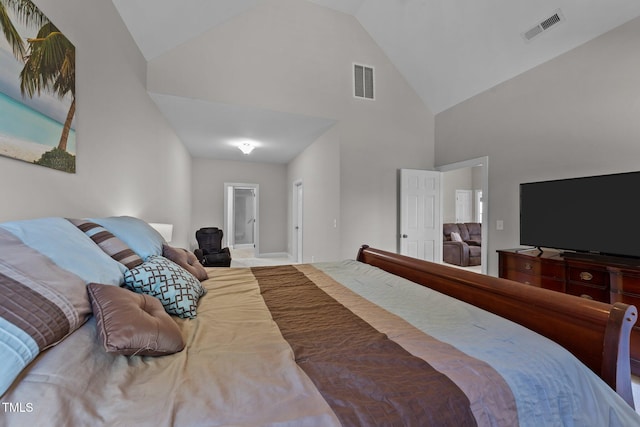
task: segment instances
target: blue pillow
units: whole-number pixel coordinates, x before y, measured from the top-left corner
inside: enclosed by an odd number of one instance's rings
[[[121,284],[126,267],[109,256],[84,233],[64,218],[58,217],[35,219],[1,223],[0,226],[19,238],[25,244],[49,258],[58,266],[81,277],[87,284],[92,282],[117,285]]]
[[[7,390],[25,367],[39,354],[40,350],[36,342],[25,331],[0,317],[0,357],[3,361],[3,366],[0,370],[0,396]]]
[[[168,313],[176,315],[182,318],[195,318],[199,298],[206,293],[206,289],[202,287],[198,279],[186,270],[163,256],[151,255],[144,263],[137,267],[131,269],[124,274],[125,286],[137,293],[144,293],[158,298]]]
[[[153,228],[149,224],[142,220],[134,217],[126,216],[120,216],[118,217],[98,218],[90,219],[90,221],[97,223],[109,231],[121,240],[139,256],[144,260],[153,255],[162,255],[162,247],[165,242],[163,237]]]
[[[85,281],[80,277],[56,265],[53,260],[23,243],[20,239],[4,228],[0,228],[0,394],[1,397],[23,370],[42,350],[55,345],[81,326],[91,314],[91,307],[87,293]],[[104,285],[113,288],[117,287],[110,285]]]

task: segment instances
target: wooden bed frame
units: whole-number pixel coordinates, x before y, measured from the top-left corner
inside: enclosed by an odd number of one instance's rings
[[[630,332],[637,319],[637,307],[621,303],[607,304],[490,276],[479,274],[372,248],[364,244],[359,250],[357,260],[366,263],[476,306],[518,323],[562,345],[598,375],[633,407],[629,352]]]

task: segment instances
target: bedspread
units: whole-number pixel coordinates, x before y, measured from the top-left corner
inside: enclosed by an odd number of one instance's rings
[[[208,269],[210,278],[202,283],[209,292],[200,300],[197,319],[175,319],[187,344],[183,352],[161,357],[119,356],[105,353],[97,337],[93,318],[55,347],[44,351],[2,397],[2,401],[27,410],[0,413],[1,426],[119,425],[180,426],[308,426],[371,425],[371,419],[353,418],[342,411],[351,401],[325,387],[327,382],[338,384],[346,371],[357,375],[346,382],[356,389],[378,390],[375,377],[364,377],[354,367],[336,367],[335,353],[323,353],[326,346],[313,338],[327,319],[321,315],[326,309],[331,317],[358,316],[349,320],[368,332],[367,337],[390,348],[416,372],[442,384],[453,394],[452,414],[436,414],[486,426],[547,425],[637,426],[639,416],[594,374],[558,346],[541,337],[532,338],[526,330],[488,313],[479,315],[473,307],[449,308],[439,294],[363,264],[350,261],[286,267],[289,277],[274,275],[268,284],[264,279],[283,268],[256,268]],[[518,333],[541,347],[536,357],[549,345],[553,358],[560,353],[565,374],[555,380],[570,384],[554,384],[555,364],[542,355],[541,363],[530,361],[523,374],[517,366],[530,355],[517,355]],[[376,410],[392,408],[403,403],[422,408],[429,395],[421,395],[419,381],[417,389],[407,389],[408,395],[389,383],[396,400],[384,404],[386,395],[373,393],[367,398]],[[357,335],[343,333],[341,325],[332,325],[326,338],[342,347],[339,364],[347,363],[349,354],[358,356]],[[536,373],[529,388],[540,389],[535,396],[518,390],[532,371]],[[286,297],[276,287],[286,283],[306,298]],[[296,330],[290,320],[303,318],[306,330]],[[508,359],[507,368],[495,362],[501,358]],[[318,293],[323,305],[307,295]],[[495,348],[498,339],[512,342]],[[411,305],[412,316],[402,312]],[[546,392],[548,400],[535,401]],[[469,313],[469,318],[461,317],[459,310]],[[541,372],[551,366],[551,376]],[[444,320],[448,325],[434,325]],[[397,295],[405,293],[404,301]]]
[[[449,378],[436,370],[424,360],[412,355],[331,297],[294,266],[252,268],[268,307],[285,338],[293,348],[296,362],[307,373],[344,425],[423,426],[427,425],[464,427],[476,425],[467,397]]]
[[[32,411],[0,413],[0,425],[15,426],[155,426],[340,426],[339,421],[311,381],[295,363],[292,351],[269,314],[251,271],[247,269],[221,269],[203,284],[208,290],[207,295],[201,299],[196,320],[175,318],[187,343],[183,352],[161,357],[130,357],[106,354],[98,341],[93,318],[59,345],[42,353],[16,387],[12,387],[2,398],[3,402],[30,406]]]

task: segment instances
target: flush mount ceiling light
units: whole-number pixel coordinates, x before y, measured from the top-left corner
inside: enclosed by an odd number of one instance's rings
[[[255,145],[249,142],[242,142],[238,147],[245,155],[249,155],[255,147]]]

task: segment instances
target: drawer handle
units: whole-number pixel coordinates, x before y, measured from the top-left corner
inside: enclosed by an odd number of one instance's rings
[[[593,275],[591,273],[587,272],[581,272],[579,276],[581,280],[588,281],[592,280],[593,279]]]
[[[533,266],[532,268],[532,264],[528,263],[525,263],[524,268],[527,270],[532,270]]]

